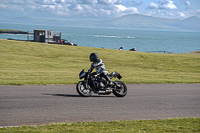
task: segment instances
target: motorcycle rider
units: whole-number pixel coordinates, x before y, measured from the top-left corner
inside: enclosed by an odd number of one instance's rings
[[[95,67],[96,71],[96,74],[95,72],[93,76],[98,75],[99,75],[105,78],[109,83],[108,85],[113,86],[111,85],[115,85],[114,84],[111,80],[108,75],[108,71],[107,71],[105,66],[102,60],[103,59],[98,59],[98,54],[96,53],[91,53],[89,57],[91,62],[92,62],[91,65],[90,70],[89,68],[88,73],[91,73]]]

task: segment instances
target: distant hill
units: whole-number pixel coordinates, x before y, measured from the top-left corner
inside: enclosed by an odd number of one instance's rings
[[[0,33],[9,34],[28,34],[28,32],[20,31],[16,30],[4,29],[0,29]]]
[[[200,31],[200,18],[194,16],[183,20],[173,19],[169,19],[159,18],[148,16],[135,14],[133,15],[129,15],[123,16],[119,18],[107,21],[101,23],[108,27],[119,28],[125,28],[136,29],[155,30],[171,30],[176,31],[183,30],[196,31]]]
[[[113,25],[113,27],[130,28],[138,29],[155,30],[179,30],[176,27],[170,26],[174,23],[178,21],[178,20],[167,19],[151,17],[152,16],[148,16],[133,14],[135,15],[128,15],[115,19],[111,20],[107,22],[108,24],[108,22]]]
[[[181,29],[184,29],[196,31],[200,31],[200,18],[194,16],[189,18],[188,18],[181,21],[179,21],[175,23],[174,22],[174,26],[175,26]]]
[[[184,31],[196,31],[200,32],[200,18],[195,16],[187,18],[183,20],[173,19],[169,19],[159,18],[148,16],[136,14],[131,14],[133,15],[126,15],[115,19],[102,21],[69,21],[71,20],[65,21],[61,21],[58,19],[48,19],[25,17],[19,17],[12,19],[11,18],[6,20],[1,18],[0,22],[7,22],[24,23],[33,24],[52,25],[66,26],[77,27],[84,27],[103,28],[120,28],[133,29],[152,30],[157,30]]]

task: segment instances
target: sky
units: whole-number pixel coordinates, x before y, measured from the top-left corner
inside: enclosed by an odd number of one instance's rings
[[[200,0],[0,0],[0,18],[5,20],[11,18],[24,17],[28,17],[48,19],[57,19],[69,21],[76,20],[107,20],[120,17],[125,15],[132,14],[138,14],[145,15],[162,18],[175,19],[183,19],[200,14]]]

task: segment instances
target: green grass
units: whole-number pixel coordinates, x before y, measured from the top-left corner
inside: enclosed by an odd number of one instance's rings
[[[10,31],[15,31],[17,30],[5,29],[0,29],[0,31],[7,31],[5,32]]]
[[[45,125],[35,126],[24,126],[18,127],[0,128],[0,132],[7,133],[26,133],[24,132],[33,133],[62,133],[66,132],[67,133],[134,133],[132,132],[141,133],[151,133],[172,132],[182,132],[187,133],[196,132],[200,132],[200,118],[172,118],[174,119],[154,120],[146,120],[126,121],[121,121],[101,122],[87,122],[79,123],[81,122],[73,123],[61,123]]]
[[[5,32],[20,32],[18,30],[6,29],[0,29],[0,31]]]
[[[37,84],[74,84],[79,81],[78,76],[79,72],[83,69],[88,70],[90,66],[89,55],[93,52],[97,52],[99,56],[105,63],[106,67],[109,72],[116,71],[120,72],[123,77],[122,80],[126,83],[200,83],[200,55],[196,54],[170,54],[137,52],[127,51],[123,51],[108,49],[94,48],[88,47],[59,45],[39,43],[8,40],[0,40],[0,85],[14,85]]]

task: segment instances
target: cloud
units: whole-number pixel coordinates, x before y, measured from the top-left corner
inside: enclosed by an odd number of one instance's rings
[[[122,5],[115,5],[115,7],[117,7],[119,13],[123,14],[121,15],[134,14],[138,14],[139,13],[137,9],[138,8],[132,7],[126,7]]]
[[[122,12],[128,9],[124,6],[122,5],[115,5],[115,7],[117,7],[119,11],[123,11]]]
[[[186,17],[184,13],[182,12],[178,12],[178,15],[181,17]]]
[[[187,9],[190,8],[190,4],[191,5],[189,1],[184,1],[184,3]]]
[[[147,15],[157,17],[165,18],[176,19],[181,19],[192,16],[193,15],[195,14],[191,12],[193,11],[190,11],[185,8],[185,7],[189,8],[191,5],[189,1],[181,1],[178,3],[174,3],[174,1],[170,0],[160,0],[159,2],[155,3],[156,2],[152,2],[148,5],[147,10],[148,8],[148,13],[145,14]]]
[[[65,17],[78,18],[88,18],[99,19],[99,18],[103,19],[114,18],[112,17],[117,17],[128,14],[139,13],[137,9],[138,8],[136,8],[132,6],[127,7],[123,5],[122,0],[20,0],[22,1],[14,0],[2,0],[4,1],[0,3],[0,7],[3,8],[6,13],[6,9],[7,10],[15,12],[18,8],[21,11],[17,13],[23,15],[25,14],[31,16],[35,16],[36,13],[41,16],[44,15],[59,17],[59,16],[63,18]]]
[[[191,14],[196,15],[198,9],[193,9],[195,5],[192,5],[191,0],[176,0],[176,4],[174,0],[159,0],[155,1],[155,0],[150,1],[138,0],[19,0],[0,0],[0,8],[1,16],[7,16],[7,18],[12,17],[14,18],[23,16],[34,17],[56,18],[64,20],[69,20],[92,19],[90,20],[99,19],[110,19],[119,17],[124,15],[131,14],[139,14],[139,13],[156,17],[171,18],[181,18],[191,16]]]
[[[150,9],[158,9],[160,7],[158,5],[152,2],[151,2],[149,6],[147,7]]]
[[[97,4],[99,2],[96,0],[77,0],[77,3],[80,4]]]
[[[3,8],[1,9],[8,7],[4,4],[0,4],[0,8]]]
[[[100,4],[109,5],[118,4],[116,5],[121,4],[122,4],[122,1],[120,0],[98,0],[99,5]]]
[[[189,1],[185,1],[186,6],[190,7],[190,5],[191,5]]]
[[[171,9],[169,10],[177,9],[177,8],[174,3],[174,2],[170,0],[171,1],[169,1],[164,4],[161,4],[163,5],[159,8],[163,9],[167,9],[165,10]]]
[[[138,2],[134,1],[128,1],[127,0],[126,5],[132,6],[136,7],[134,6],[139,6],[143,4],[143,1]]]
[[[165,17],[170,18],[179,18],[186,17],[186,16],[175,4],[172,0],[160,0],[160,1],[156,3],[152,2],[148,5],[147,9],[149,9],[149,13],[148,11],[147,15],[158,17],[167,18]]]
[[[162,1],[162,0],[158,2],[158,4],[151,2],[148,7],[148,9],[160,9],[171,10],[178,9],[176,6],[173,1],[169,0],[170,1]]]

